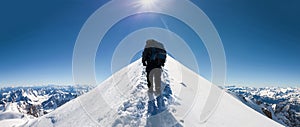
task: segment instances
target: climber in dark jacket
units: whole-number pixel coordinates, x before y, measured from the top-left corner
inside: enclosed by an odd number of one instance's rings
[[[143,52],[142,59],[143,66],[146,66],[147,80],[147,85],[149,89],[149,92],[153,92],[153,89],[154,85],[152,84],[155,84],[155,92],[159,94],[161,93],[161,80],[162,66],[164,66],[166,59],[166,51],[164,48],[163,44],[152,39],[146,41],[146,45]]]

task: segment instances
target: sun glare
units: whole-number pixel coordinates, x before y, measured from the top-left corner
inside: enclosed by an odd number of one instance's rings
[[[156,0],[140,0],[140,3],[143,8],[148,8],[149,9],[153,7],[155,3]]]
[[[141,0],[142,4],[146,6],[153,4],[153,0]]]

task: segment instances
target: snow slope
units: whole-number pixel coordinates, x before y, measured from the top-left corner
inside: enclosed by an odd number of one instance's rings
[[[204,106],[211,87],[216,87],[208,81],[190,70],[169,56],[162,75],[162,85],[165,87],[163,95],[157,96],[147,91],[146,79],[143,67],[140,60],[129,65],[113,75],[97,87],[85,94],[63,105],[52,112],[43,116],[36,120],[28,122],[23,126],[82,126],[101,126],[105,127],[112,126],[172,126],[180,127],[182,126],[193,127],[205,126],[212,127],[240,127],[238,126],[249,127],[263,126],[266,127],[276,127],[283,126],[248,107],[231,95],[224,92],[217,107],[214,112],[206,122],[200,122],[200,114]]]

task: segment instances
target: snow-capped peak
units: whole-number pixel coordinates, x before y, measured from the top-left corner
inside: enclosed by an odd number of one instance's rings
[[[25,125],[42,126],[101,126],[105,127],[112,126],[187,126],[190,127],[209,126],[213,127],[218,126],[228,127],[237,126],[269,126],[276,127],[281,125],[245,105],[229,94],[225,93],[220,98],[218,105],[208,119],[204,122],[200,121],[200,115],[208,97],[210,88],[215,86],[211,83],[181,64],[171,57],[167,57],[167,61],[163,69],[162,80],[162,85],[165,86],[162,96],[156,96],[151,93],[147,92],[146,79],[144,69],[140,60],[129,65],[113,75],[97,87],[91,91],[69,102],[50,113],[34,121],[28,123]],[[220,88],[218,92],[223,92]]]

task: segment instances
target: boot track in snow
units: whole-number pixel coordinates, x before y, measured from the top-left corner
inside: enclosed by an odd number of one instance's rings
[[[175,99],[172,95],[172,91],[170,85],[170,81],[169,76],[166,69],[163,69],[163,75],[161,84],[163,91],[161,95],[156,95],[152,92],[148,92],[146,77],[146,75],[145,71],[143,71],[141,76],[135,78],[139,78],[139,83],[136,87],[136,89],[130,94],[132,95],[129,100],[125,101],[118,109],[118,113],[119,117],[117,118],[113,124],[113,126],[117,126],[118,124],[135,126],[141,126],[141,124],[147,124],[144,126],[162,126],[160,125],[167,126],[174,126],[175,118],[171,119],[168,117],[173,115],[169,112],[177,112],[174,108],[170,107],[170,105],[174,105],[176,104]],[[146,123],[142,123],[142,119],[147,119]],[[176,127],[181,126],[180,124],[175,124]],[[166,117],[167,118],[162,118],[162,117]],[[169,115],[165,115],[168,114],[169,113]]]

